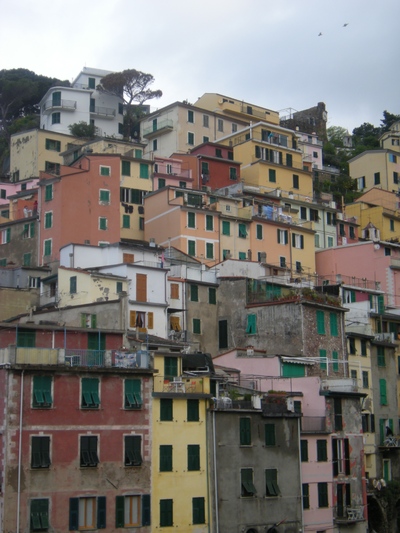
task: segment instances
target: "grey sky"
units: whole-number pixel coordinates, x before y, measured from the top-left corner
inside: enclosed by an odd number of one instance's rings
[[[192,103],[205,92],[217,92],[279,111],[288,108],[299,110],[314,106],[320,101],[325,101],[328,112],[328,125],[344,126],[350,131],[364,122],[379,125],[384,110],[400,115],[399,83],[400,79],[400,52],[398,24],[400,17],[400,0],[313,0],[154,0],[146,2],[135,0],[65,0],[2,0],[2,14],[0,20],[0,69],[27,68],[38,74],[72,80],[84,66],[118,71],[132,67],[150,73],[155,77],[154,89],[162,89],[164,96],[150,105],[157,107],[187,99]]]

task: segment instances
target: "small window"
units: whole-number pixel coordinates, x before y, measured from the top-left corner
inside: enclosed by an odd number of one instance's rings
[[[247,231],[246,224],[242,223],[239,223],[238,228],[238,236],[241,238],[246,238],[247,236]]]
[[[276,444],[275,431],[275,424],[273,424],[267,423],[269,424],[265,424],[265,445],[268,446],[275,446]]]
[[[194,123],[194,112],[192,110],[188,110],[187,118],[187,122],[192,123]]]
[[[257,492],[253,482],[253,469],[249,468],[242,468],[241,471],[241,497],[250,497],[254,496]]]
[[[142,163],[140,163],[140,166],[139,177],[143,179],[148,179],[149,177],[149,169],[148,164]],[[135,203],[137,202],[132,202]]]
[[[235,167],[230,167],[229,172],[229,176],[230,180],[234,180],[234,181],[238,179],[237,170]]]
[[[128,215],[124,214],[123,216],[122,214],[122,227],[125,229],[129,229],[130,227],[130,215]]]
[[[196,254],[196,242],[192,240],[188,240],[188,255],[193,256],[197,255]]]
[[[251,445],[251,419],[248,417],[241,417],[240,420],[240,445],[243,446],[247,446]]]
[[[211,304],[215,305],[216,303],[216,288],[214,287],[210,287],[208,290],[209,300],[209,304]]]
[[[77,276],[71,276],[70,279],[70,293],[72,294],[76,294],[77,292]]]
[[[214,257],[214,244],[212,243],[206,243],[206,258],[209,259],[213,259]]]
[[[44,256],[51,256],[52,250],[52,239],[49,239],[45,240],[43,244],[44,244]]]
[[[317,461],[320,462],[326,462],[327,460],[327,442],[324,438],[323,440],[317,440]]]
[[[160,420],[163,421],[172,421],[173,419],[173,400],[168,398],[164,398],[160,399]]]
[[[81,408],[94,408],[98,409],[100,405],[99,390],[99,379],[95,378],[82,378],[81,387]]]
[[[224,124],[222,119],[217,119],[217,128],[219,132],[223,132],[224,130]]]
[[[59,152],[61,151],[61,142],[56,140],[50,139],[46,139],[45,142],[45,148],[48,150]]]
[[[116,293],[119,294],[123,292],[123,283],[121,281],[117,281],[119,282],[116,282]]]
[[[205,498],[203,497],[194,497],[196,498],[192,498],[192,523],[195,524],[205,524]]]
[[[107,218],[105,217],[99,217],[99,229],[102,230],[107,230]]]
[[[50,437],[40,436],[33,436],[31,443],[31,453],[32,451],[31,460],[31,468],[37,469],[44,468],[49,468],[50,464]]]
[[[328,483],[324,482],[321,482],[317,484],[318,490],[318,507],[321,508],[325,508],[329,507],[328,492]]]
[[[33,392],[32,401],[32,407],[37,408],[50,408],[52,405],[52,396],[51,392],[52,384],[52,378],[49,376],[33,376],[33,387],[32,394]]]
[[[53,184],[50,184],[45,186],[45,201],[49,201],[53,199]]]
[[[325,333],[325,315],[323,311],[317,310],[316,313],[317,329],[317,333],[321,335],[324,335]]]
[[[222,221],[222,234],[225,235],[229,236],[230,234],[230,222],[228,221]]]
[[[374,172],[374,185],[379,185],[380,183],[380,172],[376,172],[375,174]]]
[[[187,220],[188,228],[195,228],[196,226],[196,214],[193,212],[188,212],[187,216]]]
[[[124,462],[125,466],[141,466],[142,462],[142,456],[141,449],[142,437],[137,435],[128,435],[130,436],[125,436],[124,440],[125,448],[125,455]]]
[[[277,480],[277,470],[275,469],[267,469],[265,470],[266,492],[266,496],[269,497],[279,496],[280,493]]]
[[[124,176],[130,176],[131,174],[131,163],[130,161],[122,160],[121,163],[121,174]]]
[[[198,302],[199,301],[198,294],[198,285],[192,284],[190,286],[190,301]]]
[[[97,467],[99,461],[97,449],[98,443],[98,436],[80,436],[80,467]]]
[[[276,170],[274,169],[269,169],[269,182],[275,183],[276,181]]]
[[[96,497],[70,498],[69,517],[69,531],[92,529],[106,529],[106,498],[102,496]]]
[[[301,462],[308,462],[308,441],[304,439],[303,438],[300,442],[301,446],[300,445],[301,453]]]
[[[171,499],[163,499],[161,500],[160,501],[160,527],[172,527],[173,525],[173,500]]]
[[[299,176],[297,175],[293,175],[293,189],[299,189]]]
[[[126,379],[124,383],[124,409],[141,409],[142,405],[141,388],[141,379]]]
[[[198,422],[199,420],[199,400],[197,399],[188,399],[187,402],[187,421],[190,422]]]
[[[211,215],[206,215],[206,230],[209,231],[213,231],[214,227],[214,217]]]
[[[103,176],[110,176],[111,174],[111,167],[107,166],[104,166],[100,165],[99,170],[100,175]]]
[[[194,446],[193,444],[187,446],[187,470],[190,471],[199,471],[200,469],[200,446],[196,444]]]
[[[49,499],[35,499],[30,501],[30,530],[35,531],[44,531],[48,530],[50,526],[49,521]]]
[[[209,116],[207,115],[203,115],[203,127],[207,127],[208,129],[209,125]]]
[[[60,124],[61,122],[61,116],[60,112],[54,112],[56,113],[52,113],[52,124]]]
[[[116,496],[116,528],[129,528],[150,525],[150,495],[146,494],[140,495],[130,495]]]
[[[23,266],[31,266],[32,254],[30,253],[27,253],[23,254]],[[4,266],[6,266],[5,264]]]
[[[338,318],[337,313],[330,313],[330,332],[331,336],[338,336]]]
[[[309,486],[308,482],[307,484],[302,484],[302,499],[303,509],[309,509],[310,507],[309,487]]]
[[[190,132],[188,132],[187,137],[187,144],[193,146],[194,144],[194,133]]]
[[[253,335],[257,333],[257,315],[255,314],[249,314],[247,317],[247,321],[246,334],[251,335]]]
[[[159,450],[159,472],[172,472],[173,468],[173,449],[172,445],[160,445]]]
[[[257,240],[262,240],[263,238],[263,226],[261,224],[257,224],[256,227],[256,236]]]
[[[109,204],[110,202],[110,191],[108,190],[100,189],[99,192],[99,199],[100,203],[105,204]]]
[[[53,224],[52,225],[53,212],[50,211],[45,213],[44,226],[45,229],[49,229],[51,228]]]
[[[201,334],[201,323],[200,319],[194,318],[193,319],[193,333],[196,334]]]

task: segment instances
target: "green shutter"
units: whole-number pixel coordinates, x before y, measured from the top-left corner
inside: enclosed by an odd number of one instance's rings
[[[140,163],[140,178],[147,179],[149,178],[149,175],[148,164]]]
[[[330,332],[332,336],[338,336],[338,323],[337,318],[338,318],[336,313],[330,313]]]
[[[160,420],[163,421],[172,421],[173,419],[173,400],[168,398],[162,398],[164,399],[160,399]]]
[[[301,364],[284,362],[282,364],[282,377],[305,377],[305,365]]]
[[[196,302],[198,302],[198,285],[196,285],[192,284],[191,286],[190,284],[190,300]]]
[[[278,496],[280,492],[278,487],[277,480],[277,470],[275,469],[267,469],[266,471],[265,469],[266,488],[266,492],[268,496]]]
[[[172,471],[173,465],[173,449],[172,445],[160,445],[159,452],[159,458],[160,462],[159,467],[160,472],[168,472]]]
[[[188,471],[199,471],[200,469],[200,446],[198,445],[188,445],[187,450],[188,455],[187,460],[188,458],[188,463],[187,465]]]
[[[387,394],[386,383],[386,379],[381,379],[379,380],[380,400],[380,404],[383,405],[387,405]]]
[[[385,419],[379,419],[379,425],[380,441],[380,445],[383,445],[385,438]]]
[[[251,419],[247,417],[241,417],[240,420],[240,445],[251,445]]]
[[[69,529],[70,531],[74,531],[79,529],[79,498],[70,498],[69,501]]]
[[[52,403],[51,389],[52,379],[50,376],[33,376],[33,396],[32,407],[50,407]]]
[[[131,165],[130,161],[128,161],[122,160],[121,165],[121,171],[123,176],[130,176],[131,174]]]
[[[255,334],[257,333],[256,320],[256,314],[249,314],[247,317],[247,321],[246,334]]]
[[[300,441],[301,445],[301,449],[300,447],[301,455],[301,461],[303,462],[307,462],[308,460],[308,441],[303,439]]]
[[[338,352],[334,351],[332,352],[333,366],[333,371],[335,372],[339,372],[338,354]]]
[[[317,329],[317,333],[320,334],[325,334],[325,316],[323,311],[318,310],[316,311]]]
[[[173,500],[171,499],[163,499],[165,500],[160,500],[160,526],[162,527],[166,527],[173,526]]]
[[[212,287],[210,288],[209,289],[209,304],[216,304],[216,289]]]
[[[265,445],[268,446],[275,446],[276,442],[275,435],[275,424],[265,424]]]
[[[99,393],[98,394],[99,388],[99,379],[95,378],[82,378],[82,401],[81,406],[84,408],[98,408],[100,404]]]
[[[188,422],[199,421],[199,400],[197,399],[188,399],[187,402],[187,420]]]
[[[317,461],[322,462],[328,461],[327,460],[327,441],[325,440],[317,440]]]
[[[229,236],[230,234],[230,222],[228,221],[222,221],[222,234],[225,235]]]
[[[197,498],[192,498],[192,523],[195,524],[204,524],[205,522],[205,501],[203,497],[195,497]]]
[[[193,256],[197,255],[196,254],[195,247],[195,241],[189,240],[188,243],[188,255]]]
[[[97,498],[97,527],[98,529],[102,529],[106,528],[106,497],[102,496],[101,496]]]
[[[321,359],[320,365],[320,369],[323,370],[327,370],[326,354],[326,350],[324,349],[320,349],[319,351],[319,355]]]
[[[210,231],[214,230],[213,229],[213,216],[211,215],[206,215],[206,229]]]
[[[170,379],[178,376],[178,359],[175,357],[164,357],[164,376],[166,379]]]
[[[125,500],[124,496],[116,496],[116,528],[122,528],[125,526],[124,515]]]
[[[378,312],[379,314],[383,314],[385,309],[384,302],[384,296],[385,295],[381,294],[377,296],[378,304]]]
[[[150,525],[151,521],[151,499],[149,494],[143,494],[142,497],[142,526],[146,526]]]
[[[139,408],[142,406],[141,389],[141,379],[125,379],[125,408]]]

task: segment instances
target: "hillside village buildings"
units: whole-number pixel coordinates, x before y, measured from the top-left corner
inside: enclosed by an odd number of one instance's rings
[[[400,318],[397,287],[399,222],[397,191],[389,182],[396,174],[398,124],[381,137],[382,149],[356,157],[349,163],[353,179],[366,177],[361,198],[339,211],[330,194],[314,194],[313,172],[323,170],[322,143],[326,129],[326,111],[324,103],[281,121],[278,112],[218,94],[206,93],[194,105],[177,102],[143,116],[137,141],[122,140],[123,102],[96,89],[106,71],[84,68],[70,88],[52,87],[41,101],[41,129],[14,135],[11,141],[11,179],[0,182],[0,380],[1,384],[0,531],[64,531],[87,530],[206,533],[382,532],[394,531],[395,514],[390,517],[380,499],[388,482],[400,478],[398,384]],[[81,121],[94,125],[98,136],[90,141],[70,137],[68,125]],[[375,157],[380,183],[370,183],[367,170]],[[383,154],[388,164],[384,180]]]

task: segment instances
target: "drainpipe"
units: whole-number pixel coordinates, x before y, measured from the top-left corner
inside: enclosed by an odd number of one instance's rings
[[[21,375],[20,400],[20,413],[19,436],[19,440],[18,463],[18,471],[17,494],[17,506],[16,529],[17,533],[19,533],[20,529],[20,509],[21,487],[21,473],[22,451],[22,426],[23,404],[23,395],[24,373],[23,369]]]
[[[218,490],[217,479],[216,456],[216,431],[215,414],[215,410],[213,410],[213,451],[214,473],[214,481],[215,503],[215,533],[219,533],[219,528],[218,507]]]

